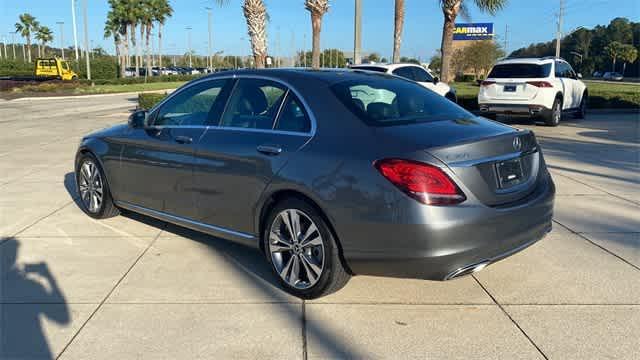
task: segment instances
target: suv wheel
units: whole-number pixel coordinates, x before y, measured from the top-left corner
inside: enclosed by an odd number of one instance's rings
[[[306,299],[312,299],[327,295],[340,289],[350,280],[350,275],[342,264],[335,239],[323,218],[316,209],[303,200],[290,198],[281,202],[272,209],[267,219],[263,235],[264,249],[269,263],[284,289],[295,296]]]
[[[547,126],[557,126],[560,122],[562,115],[562,101],[560,98],[556,98],[554,101],[551,111],[545,116],[544,121]]]

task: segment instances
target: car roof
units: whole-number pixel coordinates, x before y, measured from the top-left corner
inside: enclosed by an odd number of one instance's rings
[[[351,68],[356,69],[360,67],[365,67],[369,68],[373,67],[387,70],[392,71],[400,67],[411,66],[425,68],[420,65],[412,63],[372,63],[368,64],[364,64],[352,65]]]
[[[563,58],[547,57],[543,57],[541,58],[508,58],[500,60],[495,64],[497,65],[502,64],[523,63],[536,64],[540,65],[544,64],[551,63],[556,60],[566,62]]]
[[[389,74],[353,69],[330,69],[292,68],[271,68],[269,69],[246,69],[223,71],[207,76],[208,77],[218,77],[222,75],[244,75],[267,76],[277,78],[284,80],[315,80],[330,85],[343,81],[363,79],[369,79],[373,76],[388,78],[393,78]]]

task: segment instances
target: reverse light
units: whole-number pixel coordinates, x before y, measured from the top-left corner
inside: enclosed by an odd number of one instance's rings
[[[431,205],[451,205],[461,203],[467,199],[462,192],[445,172],[438,167],[414,161],[398,159],[384,159],[375,162],[374,165],[383,176],[406,194],[424,204]]]
[[[488,81],[484,80],[486,81],[482,81],[480,85],[483,87],[489,86],[495,84],[495,81]]]
[[[533,86],[541,88],[549,88],[554,87],[549,82],[545,81],[527,81],[526,83]]]

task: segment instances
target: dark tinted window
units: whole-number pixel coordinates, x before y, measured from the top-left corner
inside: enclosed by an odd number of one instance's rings
[[[266,129],[272,129],[274,120],[283,98],[286,91],[285,87],[277,83],[271,81],[259,79],[239,79],[234,89],[222,119],[221,126],[243,128]]]
[[[311,124],[301,104],[295,96],[290,92],[282,109],[279,117],[277,121],[275,129],[280,131],[301,132],[306,133],[311,131]]]
[[[556,61],[555,76],[558,77],[572,78],[576,78],[576,75],[571,67],[568,63]]]
[[[415,81],[414,77],[414,73],[412,69],[412,67],[402,67],[395,69],[392,73],[395,75],[403,77],[410,80],[414,80]]]
[[[450,101],[418,84],[398,79],[386,79],[379,77],[365,79],[351,80],[334,84],[331,89],[341,102],[356,115],[368,124],[374,126],[384,126],[457,119],[473,117],[473,115]]]
[[[420,82],[433,82],[433,78],[431,76],[427,71],[422,68],[415,66],[416,67],[412,67],[412,69],[414,73],[414,80]]]
[[[549,76],[551,69],[551,63],[541,65],[522,63],[515,63],[511,64],[501,64],[494,66],[487,78],[541,78]]]
[[[219,121],[224,105],[224,98],[223,89],[228,82],[227,80],[215,80],[194,85],[181,91],[171,98],[161,106],[154,121],[154,125],[159,126],[196,126],[210,124],[215,124]]]
[[[359,66],[352,68],[355,70],[362,70],[379,72],[386,73],[387,69],[379,67],[371,66]]]

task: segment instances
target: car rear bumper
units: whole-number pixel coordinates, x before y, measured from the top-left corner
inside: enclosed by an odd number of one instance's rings
[[[346,248],[344,252],[346,263],[355,274],[438,280],[447,280],[473,272],[522,250],[541,239],[551,230],[555,187],[550,177],[523,201],[510,207],[462,206],[440,208],[430,214],[428,208],[422,216],[426,219],[424,224],[396,224],[378,228],[369,239],[374,249],[358,251]],[[387,241],[387,250],[381,249],[380,241]]]
[[[548,115],[551,111],[551,109],[543,105],[529,104],[506,104],[484,103],[479,103],[479,110],[481,115],[485,114],[490,115],[500,114],[501,115],[526,116],[543,116]]]

